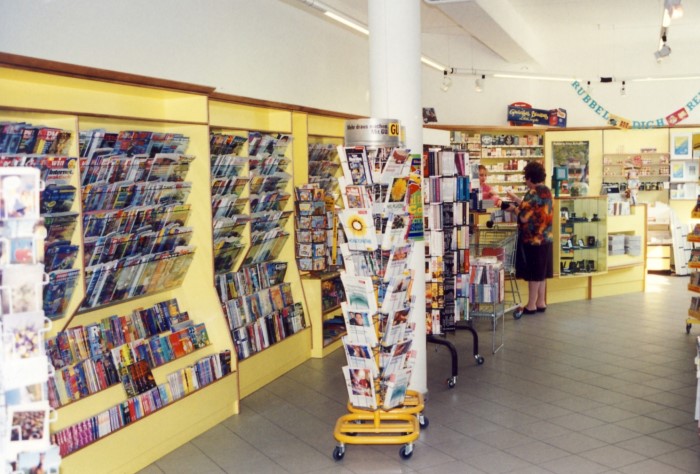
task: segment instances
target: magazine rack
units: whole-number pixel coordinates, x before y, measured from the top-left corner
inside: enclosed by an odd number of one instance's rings
[[[421,426],[427,426],[427,420],[422,414],[424,404],[422,394],[407,389],[416,352],[412,350],[414,309],[410,298],[413,273],[408,266],[413,245],[407,238],[411,220],[407,209],[410,166],[407,150],[391,147],[338,146],[343,174],[340,184],[345,209],[338,214],[347,240],[340,246],[345,267],[341,275],[347,301],[340,305],[348,332],[343,341],[348,363],[343,369],[349,396],[348,412],[337,420],[333,435],[338,443],[333,452],[333,458],[337,461],[344,458],[346,444],[389,445],[403,445],[398,453],[406,460],[413,455],[413,443],[419,436]]]

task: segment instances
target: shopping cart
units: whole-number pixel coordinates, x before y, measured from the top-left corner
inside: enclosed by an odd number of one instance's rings
[[[502,288],[493,288],[494,293],[471,304],[469,318],[490,318],[492,323],[492,349],[494,354],[502,347],[505,325],[501,323],[501,343],[496,347],[496,338],[498,319],[503,319],[505,314],[512,312],[514,319],[520,319],[523,313],[520,294],[515,273],[515,262],[517,247],[517,225],[508,223],[499,223],[486,228],[477,227],[470,243],[470,257],[475,259],[488,256],[494,257],[502,264],[503,280]]]

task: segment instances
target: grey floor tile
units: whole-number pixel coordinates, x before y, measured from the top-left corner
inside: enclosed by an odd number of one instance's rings
[[[697,426],[694,429],[690,429],[679,427],[657,432],[650,435],[651,437],[665,441],[681,447],[690,447],[698,445],[698,441]]]
[[[646,457],[652,458],[678,449],[677,445],[648,436],[640,436],[640,437],[627,440],[616,444],[616,446],[635,452]]]
[[[687,474],[688,471],[682,470],[653,459],[648,459],[643,461],[625,466],[619,469],[619,472],[627,474]]]
[[[606,442],[584,434],[576,432],[572,432],[565,435],[546,440],[546,443],[564,450],[572,454],[575,454],[605,446]]]
[[[557,459],[544,463],[540,466],[554,473],[561,474],[595,474],[607,471],[610,468],[577,455],[572,455]]]
[[[629,418],[615,423],[616,425],[636,431],[645,434],[649,434],[668,429],[674,426],[670,423],[669,423],[645,416],[637,416],[639,417]]]
[[[647,459],[647,457],[620,447],[608,445],[578,454],[578,455],[602,465],[615,469]]]
[[[465,462],[487,473],[492,474],[504,473],[511,472],[518,469],[532,468],[532,464],[522,459],[504,452],[500,451],[469,457]]]
[[[691,473],[696,473],[700,472],[700,455],[697,451],[689,449],[680,449],[682,450],[675,451],[658,456],[654,459]]]
[[[582,433],[610,444],[614,444],[632,438],[638,437],[640,433],[636,431],[614,424],[608,424],[599,426],[582,431]]]
[[[533,464],[538,465],[556,459],[568,456],[571,454],[570,453],[545,442],[536,441],[525,444],[518,445],[514,447],[507,449],[509,453],[521,458]]]

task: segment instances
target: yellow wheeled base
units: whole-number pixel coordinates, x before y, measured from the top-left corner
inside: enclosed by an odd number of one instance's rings
[[[413,453],[413,442],[419,437],[420,428],[428,426],[428,420],[422,414],[424,407],[423,396],[418,392],[409,390],[402,406],[390,410],[378,409],[374,411],[356,407],[348,402],[348,414],[342,416],[337,420],[334,431],[334,437],[339,442],[333,452],[333,458],[337,461],[344,457],[346,444],[387,445],[404,445],[400,448],[399,455],[404,459],[409,459]]]
[[[423,395],[419,392],[412,390],[407,390],[405,399],[401,407],[394,408],[388,411],[381,409],[378,410],[387,413],[402,413],[414,415],[417,417],[420,428],[426,428],[429,422],[427,418],[423,415],[424,403]],[[367,412],[367,409],[354,407],[349,401],[347,404],[347,408],[350,413],[360,413]]]
[[[689,316],[686,320],[686,333],[689,334],[692,326],[694,324],[700,324],[700,311],[689,309],[688,312],[688,316]]]

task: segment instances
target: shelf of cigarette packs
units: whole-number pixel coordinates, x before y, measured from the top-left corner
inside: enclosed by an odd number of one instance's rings
[[[688,286],[688,290],[696,294],[700,294],[700,244],[700,223],[696,223],[700,216],[700,194],[694,208],[691,213],[691,219],[696,221],[692,230],[688,232],[687,239],[691,246],[690,254],[687,265],[691,272]],[[686,331],[689,335],[692,325],[700,323],[700,296],[692,296],[690,306],[688,310],[688,317],[686,320]]]
[[[333,453],[334,460],[343,459],[346,444],[403,444],[400,453],[403,458],[410,457],[421,426],[428,424],[422,413],[424,406],[421,394],[407,390],[416,353],[412,346],[416,314],[411,295],[413,273],[409,266],[413,243],[407,239],[411,220],[407,205],[410,177],[410,163],[407,150],[395,148],[338,147],[344,174],[340,186],[345,207],[338,215],[348,241],[341,245],[345,267],[340,273],[346,297],[341,307],[347,331],[342,340],[348,363],[343,368],[349,398],[348,413],[337,420],[333,435],[338,443]]]
[[[25,167],[38,168],[44,185],[40,195],[40,210],[46,232],[43,248],[35,249],[31,238],[17,239],[11,251],[12,263],[25,263],[38,254],[45,263],[45,271],[48,275],[49,282],[44,288],[44,302],[43,309],[47,317],[53,320],[64,317],[68,311],[68,305],[78,282],[79,270],[73,267],[80,250],[75,233],[79,213],[73,210],[77,187],[77,158],[65,155],[69,150],[71,131],[53,127],[33,126],[26,122],[7,122],[2,130],[6,137],[11,136],[13,131],[19,131],[13,139],[0,140],[0,167]]]
[[[213,189],[217,189],[212,201],[214,216],[215,247],[222,250],[217,255],[215,266],[217,291],[226,314],[239,361],[243,360],[306,328],[306,324],[302,303],[294,301],[291,282],[284,282],[288,264],[278,260],[289,237],[286,227],[293,212],[285,210],[291,194],[287,190],[292,176],[285,171],[291,160],[284,156],[292,137],[288,135],[249,132],[245,134],[216,133],[211,136],[212,150],[223,154],[212,154]]]
[[[189,139],[181,134],[159,134],[135,131],[107,132],[101,129],[81,130],[81,156],[80,161],[83,222],[83,238],[86,296],[79,309],[84,311],[179,287],[182,283],[194,256],[195,248],[190,243],[194,229],[187,225],[191,205],[187,203],[193,184],[185,180],[194,156],[185,154]],[[157,141],[154,135],[163,136]]]
[[[451,388],[455,386],[458,373],[458,356],[453,344],[446,340],[445,336],[459,329],[469,330],[473,339],[473,356],[479,365],[485,361],[479,353],[477,333],[469,316],[469,295],[464,286],[469,277],[470,251],[470,235],[471,229],[469,219],[472,198],[477,196],[471,190],[471,183],[479,183],[471,177],[478,176],[478,164],[469,162],[469,153],[460,149],[456,151],[436,149],[430,149],[425,160],[423,173],[425,178],[423,198],[424,202],[426,250],[426,306],[428,341],[445,346],[450,350],[452,358],[452,373],[446,384]]]
[[[0,270],[2,274],[0,324],[0,461],[5,472],[23,471],[42,464],[57,471],[61,460],[56,446],[52,446],[49,433],[49,424],[56,420],[56,414],[49,404],[46,387],[52,371],[44,346],[45,335],[51,328],[51,321],[43,314],[42,291],[46,279],[42,263],[44,231],[40,218],[40,171],[32,167],[0,167],[0,187],[3,204],[0,208],[0,221],[2,225],[2,256]]]

